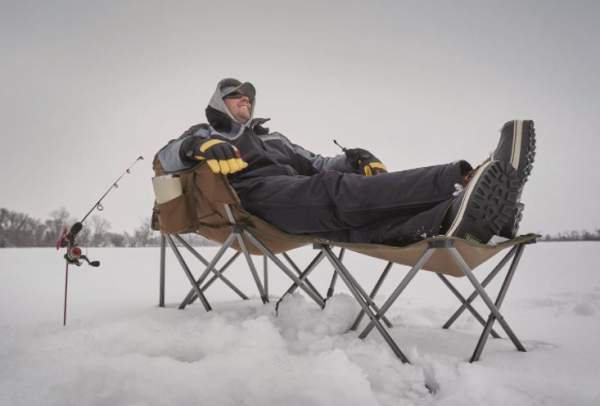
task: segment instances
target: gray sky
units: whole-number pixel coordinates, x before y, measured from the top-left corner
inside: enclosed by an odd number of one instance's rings
[[[600,227],[600,181],[595,162],[600,145],[600,76],[600,1],[441,1],[283,2],[143,1],[53,2],[0,1],[0,121],[2,125],[0,156],[0,206],[43,218],[61,205],[80,218],[114,179],[140,154],[147,157],[106,201],[103,216],[111,222],[114,231],[129,230],[150,214],[153,198],[150,179],[152,154],[191,125],[205,120],[203,111],[218,80],[229,76],[253,82],[257,88],[256,116],[271,117],[270,128],[281,132],[303,147],[329,156],[339,152],[332,141],[333,137],[345,146],[371,149],[393,171],[465,158],[475,165],[494,149],[502,123],[515,118],[534,118],[538,136],[538,159],[523,196],[526,208],[522,231],[554,232],[563,230]]]

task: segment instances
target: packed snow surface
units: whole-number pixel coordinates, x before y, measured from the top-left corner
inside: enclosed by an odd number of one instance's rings
[[[433,405],[600,405],[600,349],[597,343],[600,331],[600,251],[597,243],[541,243],[528,247],[501,310],[529,352],[520,353],[508,339],[490,339],[480,362],[467,363],[477,340],[481,325],[466,312],[449,331],[440,328],[459,303],[433,273],[421,272],[387,314],[394,325],[392,334],[413,365],[401,364],[375,330],[363,341],[350,329],[359,308],[340,280],[324,311],[319,309],[305,294],[286,296],[275,314],[276,297],[290,285],[286,277],[269,264],[270,304],[263,305],[241,256],[225,274],[252,299],[244,301],[219,281],[206,292],[214,311],[208,312],[197,302],[182,311],[176,308],[191,286],[171,253],[167,262],[167,308],[158,308],[159,249],[89,249],[88,256],[102,260],[101,268],[71,268],[69,275],[69,310],[67,327],[62,326],[64,266],[61,256],[51,249],[0,249],[0,405]],[[384,266],[384,262],[348,252],[344,261],[355,276],[369,291]],[[396,264],[376,300],[381,303],[408,270]],[[314,272],[311,279],[321,292],[326,292],[332,270],[324,261]],[[316,255],[309,247],[291,252],[301,269]],[[465,278],[451,280],[467,296],[471,291]],[[196,259],[185,255],[196,276],[203,269]],[[475,271],[481,280],[496,259]],[[488,289],[495,293],[502,282],[499,277]],[[216,248],[199,248],[209,258]],[[262,278],[262,258],[254,258]],[[487,318],[481,301],[475,306]],[[506,337],[497,322],[494,329]],[[430,394],[425,385],[436,390]]]

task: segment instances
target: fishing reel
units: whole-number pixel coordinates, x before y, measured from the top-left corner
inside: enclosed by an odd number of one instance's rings
[[[100,267],[100,261],[96,260],[90,261],[88,257],[82,254],[81,248],[77,246],[73,246],[68,249],[64,256],[65,260],[70,264],[78,266],[82,266],[82,260],[86,262],[89,265],[93,267]]]
[[[82,230],[83,226],[81,222],[75,222],[70,229],[65,226],[57,242],[56,246],[57,250],[63,247],[66,247],[66,252],[64,257],[68,264],[79,266],[81,266],[83,260],[89,265],[93,267],[97,267],[101,264],[98,260],[91,261],[87,256],[82,253],[82,249],[78,246],[75,240],[78,233]]]

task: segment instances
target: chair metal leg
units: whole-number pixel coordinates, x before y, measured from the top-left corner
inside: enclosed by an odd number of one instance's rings
[[[265,293],[266,296],[269,297],[269,287],[268,266],[268,260],[266,256],[263,256],[263,282]]]
[[[381,275],[374,286],[370,294],[370,299],[374,299],[392,267],[393,262],[388,262]],[[364,311],[361,310],[351,328],[351,330],[356,330],[358,327],[361,321],[364,316]]]
[[[290,264],[296,270],[300,282],[306,283],[307,287],[311,289],[315,295],[317,295],[324,303],[324,300],[320,294],[308,280],[304,281],[309,275],[324,258],[324,254],[321,252],[319,252],[303,272],[299,270],[296,265],[293,261],[287,254],[283,253],[283,255]],[[280,298],[277,302],[275,307],[277,311],[280,304],[284,297],[288,295],[293,293],[299,286],[294,282]]]
[[[524,244],[519,244],[514,258],[509,269],[496,299],[495,306],[500,309],[513,277],[524,250]],[[496,319],[495,314],[490,314],[472,356],[470,362],[478,361],[485,345],[488,336],[492,330],[493,323]],[[516,347],[521,351],[526,352],[525,348],[521,346],[523,348]]]
[[[332,297],[333,296],[337,278],[338,273],[334,271],[332,275],[331,281],[327,292],[326,299],[326,300]],[[341,248],[339,254],[338,258],[341,262],[343,261],[343,257],[345,253],[345,248]]]
[[[212,271],[216,277],[222,280],[222,282],[235,292],[240,298],[244,300],[248,300],[248,297],[240,290],[227,278],[222,274],[222,270],[220,270],[213,266]],[[210,263],[200,254],[186,241],[182,237],[175,233],[175,238],[193,255],[199,260],[206,266]]]
[[[160,262],[159,285],[159,307],[165,307],[165,272],[166,246],[166,242],[165,235],[161,233],[160,238]]]
[[[383,315],[379,316],[380,308],[366,292],[358,282],[352,275],[349,271],[346,274],[346,276],[356,289],[363,298],[365,302],[374,310],[377,319],[382,318],[386,325],[391,328],[393,324]],[[342,264],[341,259],[340,261],[337,257],[337,263]]]
[[[221,258],[232,243],[235,237],[232,232],[227,238],[223,245],[219,249],[217,253],[210,262],[205,270],[197,280],[192,279],[193,291],[190,291],[181,303],[178,309],[183,309],[189,304],[193,297],[195,293],[199,298],[198,292],[201,291],[199,287],[201,286],[205,279],[216,265]]]
[[[232,257],[218,270],[222,275],[241,253],[242,252],[236,251]],[[196,294],[194,289],[191,289],[185,299],[188,305],[192,304],[197,298]],[[214,274],[205,284],[201,286],[201,290],[204,292],[219,278]],[[243,300],[249,300],[247,298]]]
[[[326,298],[327,299],[331,298],[333,296],[335,287],[337,280],[338,273],[334,270],[330,283],[330,284],[327,291]]]
[[[489,309],[492,315],[494,315],[513,343],[519,351],[526,351],[524,347],[514,333],[511,328],[490,298],[489,296],[479,282],[473,275],[471,270],[455,247],[449,248],[449,249],[452,256],[463,272],[477,291]]]
[[[194,288],[206,311],[210,311],[211,307],[206,298],[202,292],[199,287],[195,282],[194,278],[190,270],[178,249],[172,239],[171,236],[167,235],[166,238],[170,246],[188,279]]]
[[[482,326],[486,326],[486,321],[477,311],[462,295],[451,283],[445,276],[439,273],[435,273],[449,289],[475,318]],[[497,332],[496,333],[492,328],[491,333],[494,338],[500,338]]]
[[[372,311],[365,298],[366,294],[361,291],[360,285],[354,283],[350,273],[334,254],[329,246],[323,245],[321,248],[344,283],[348,288],[365,313],[370,319],[394,353],[403,363],[411,363],[400,349],[392,337]]]
[[[246,246],[241,232],[234,232],[240,247],[249,266],[251,273],[256,285],[263,303],[264,305],[270,301],[266,295],[260,280],[256,269],[253,261],[248,251]]]
[[[233,234],[237,240],[239,246],[242,251],[250,269],[254,280],[260,295],[263,305],[269,302],[268,296],[265,291],[263,286],[260,281],[258,274],[250,255],[246,247],[243,237],[244,226],[239,226],[236,220],[230,205],[225,203],[224,208],[227,216],[229,220],[233,226]]]
[[[265,255],[274,263],[293,281],[303,290],[322,308],[324,307],[324,303],[319,296],[314,295],[314,293],[302,283],[296,275],[278,258],[261,242],[250,232],[247,230],[242,230],[244,236],[258,249]]]
[[[323,255],[320,253],[314,258],[320,257],[317,262],[313,265],[314,259],[306,269],[302,272],[299,268],[289,255],[285,252],[283,252],[282,255],[294,270],[298,276],[300,280],[304,282],[308,288],[309,288],[318,296],[324,301],[325,300],[323,297],[309,280],[308,276],[321,261],[323,259]],[[298,287],[294,282],[290,287],[286,293],[293,293]]]
[[[481,284],[485,288],[501,270],[505,265],[514,255],[516,251],[516,246],[509,251],[489,274],[484,279]],[[459,308],[455,312],[445,323],[442,328],[448,329],[464,311],[466,309],[467,305],[471,303],[477,298],[478,294],[476,289]]]
[[[427,248],[423,253],[419,259],[403,279],[394,291],[382,306],[376,316],[378,318],[382,317],[385,313],[394,303],[419,270],[424,266],[431,256],[436,248]],[[375,325],[372,320],[358,337],[365,338],[370,332]]]

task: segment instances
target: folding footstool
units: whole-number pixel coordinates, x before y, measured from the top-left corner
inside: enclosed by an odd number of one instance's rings
[[[362,309],[351,328],[356,330],[365,314],[371,319],[359,335],[363,340],[375,328],[379,331],[394,353],[404,362],[409,362],[380,320],[389,326],[384,315],[394,303],[420,270],[433,271],[458,299],[461,305],[442,327],[448,329],[464,311],[468,310],[483,327],[482,332],[469,362],[479,360],[490,333],[495,339],[501,336],[492,328],[496,320],[518,350],[523,352],[527,351],[499,310],[503,302],[526,245],[535,243],[539,235],[529,234],[494,245],[486,245],[452,237],[434,237],[403,247],[395,247],[373,244],[334,243],[328,244],[315,244],[315,248],[324,253]],[[333,244],[352,251],[388,261],[385,268],[369,295],[353,276],[346,266],[337,259],[330,249]],[[410,270],[380,307],[375,304],[374,299],[394,263],[410,266]],[[473,270],[495,255],[508,248],[508,251],[501,260],[481,282],[473,275]],[[466,276],[474,288],[473,293],[466,298],[453,286],[447,276],[460,277]],[[493,279],[510,262],[508,269],[495,301],[491,299],[485,288]],[[471,304],[479,295],[490,312],[487,320],[479,314]]]
[[[375,327],[398,358],[405,363],[410,362],[387,330],[392,326],[385,314],[420,270],[434,272],[462,304],[442,328],[449,328],[466,309],[482,324],[483,329],[470,361],[479,359],[489,336],[500,337],[493,327],[496,320],[519,351],[527,351],[499,311],[526,245],[534,243],[539,236],[534,234],[525,235],[496,245],[486,245],[451,237],[434,237],[403,247],[369,244],[339,243],[302,235],[291,235],[244,211],[236,194],[225,176],[212,174],[206,165],[201,165],[182,175],[184,196],[158,207],[158,215],[172,211],[193,210],[193,228],[189,224],[165,227],[161,224],[160,294],[159,305],[164,306],[165,252],[168,243],[193,287],[180,304],[181,310],[199,298],[207,311],[211,308],[203,292],[218,278],[243,299],[248,298],[223,275],[226,270],[241,254],[245,257],[263,303],[268,302],[267,258],[272,262],[294,282],[283,296],[300,288],[322,308],[333,292],[338,275],[362,308],[353,326],[356,330],[364,314],[370,321],[358,337],[365,338]],[[342,262],[344,249],[387,261],[386,267],[369,295]],[[386,301],[380,307],[373,301],[394,263],[410,266],[410,270]],[[326,297],[322,296],[307,277],[325,257],[332,264],[334,272]],[[180,236],[182,232],[199,234],[222,245],[210,262],[204,258]],[[286,252],[310,244],[319,252],[302,272]],[[499,263],[482,282],[477,281],[472,271],[504,249],[510,249]],[[207,267],[196,279],[176,246],[177,240]],[[485,288],[512,258],[506,276],[494,303]],[[476,290],[466,298],[452,285],[446,276],[466,277]],[[480,295],[490,312],[486,320],[470,305]],[[263,281],[261,282],[251,255],[263,255]],[[236,251],[219,270],[216,266],[229,247]],[[286,265],[276,254],[281,254],[291,266]],[[336,257],[333,247],[342,248]]]

